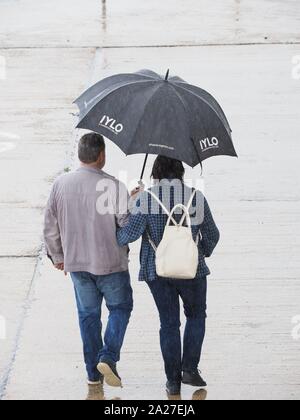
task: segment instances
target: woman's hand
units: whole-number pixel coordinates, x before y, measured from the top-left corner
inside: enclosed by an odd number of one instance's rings
[[[141,182],[140,182],[138,187],[136,187],[133,191],[132,189],[130,196],[131,194],[131,198],[135,199],[137,196],[139,194],[144,191],[145,187],[143,183]]]
[[[132,190],[130,194],[131,198],[135,198],[141,191],[141,188],[139,187],[137,187],[133,190]]]

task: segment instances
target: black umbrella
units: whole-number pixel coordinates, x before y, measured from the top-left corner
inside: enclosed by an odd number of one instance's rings
[[[78,128],[88,129],[101,134],[113,141],[127,155],[142,153],[146,155],[142,176],[143,176],[148,154],[162,155],[182,161],[192,167],[213,156],[220,155],[237,156],[232,140],[230,126],[222,109],[216,100],[207,92],[195,86],[190,85],[178,77],[169,77],[169,70],[165,78],[149,70],[144,70],[131,74],[121,74],[106,78],[90,88],[75,101],[80,111]]]

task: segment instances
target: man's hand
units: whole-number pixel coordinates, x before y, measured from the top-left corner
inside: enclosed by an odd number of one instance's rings
[[[65,276],[67,276],[67,273],[64,269],[64,263],[61,263],[54,265],[55,268],[60,271],[64,271]]]
[[[62,271],[64,271],[64,263],[58,263],[60,264],[55,264],[54,266],[57,270]]]

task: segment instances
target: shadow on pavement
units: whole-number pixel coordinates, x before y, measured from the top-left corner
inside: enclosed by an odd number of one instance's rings
[[[191,400],[198,400],[203,401],[207,399],[208,392],[207,391],[203,389],[200,389],[193,393]],[[168,400],[172,401],[181,400],[183,400],[182,399],[181,395],[172,396],[168,395]]]
[[[86,401],[102,401],[106,400],[105,394],[104,390],[103,385],[89,385],[88,388],[88,393],[86,399]],[[191,400],[196,400],[203,401],[207,399],[207,395],[208,395],[207,391],[204,389],[198,389],[198,390],[194,392],[191,398]],[[167,395],[169,401],[177,401],[182,400],[182,396],[181,395],[177,395],[173,396]],[[116,398],[112,398],[109,400],[121,400],[121,398],[115,397]]]

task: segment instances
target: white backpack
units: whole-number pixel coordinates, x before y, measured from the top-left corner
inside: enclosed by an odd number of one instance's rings
[[[191,226],[191,219],[189,211],[196,193],[196,191],[194,191],[187,207],[182,204],[176,205],[170,213],[164,205],[152,191],[147,191],[159,204],[169,217],[162,240],[158,247],[156,247],[149,234],[149,241],[156,254],[156,272],[159,277],[174,279],[194,279],[197,273],[199,262],[199,252],[198,248],[199,234],[196,242],[194,241]],[[184,213],[179,225],[175,220],[173,216],[178,207],[182,209]],[[187,220],[187,227],[183,226],[185,220]],[[173,222],[174,226],[171,226],[171,221]]]

